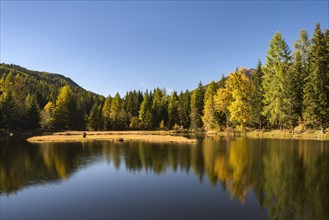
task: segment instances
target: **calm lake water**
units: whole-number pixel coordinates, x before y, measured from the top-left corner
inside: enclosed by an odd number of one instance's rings
[[[215,218],[282,219],[329,219],[329,142],[318,141],[250,139],[241,138],[231,139],[217,137],[204,139],[197,144],[155,144],[139,142],[119,143],[105,142],[58,144],[32,144],[16,141],[0,142],[0,219],[111,219],[166,219],[206,219]]]

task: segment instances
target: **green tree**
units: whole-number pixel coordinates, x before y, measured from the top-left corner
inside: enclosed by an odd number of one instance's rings
[[[87,129],[95,131],[100,130],[104,127],[103,126],[102,120],[101,113],[102,106],[97,103],[94,103],[88,116],[87,123]]]
[[[112,97],[110,96],[108,96],[105,101],[102,109],[102,115],[104,123],[104,129],[106,130],[110,130],[111,128],[111,107]]]
[[[204,107],[204,90],[203,86],[201,82],[199,82],[198,87],[198,88],[193,91],[191,97],[191,102],[190,106],[191,110],[190,116],[191,120],[191,128],[195,130],[196,130],[203,127],[203,123],[202,119]]]
[[[304,90],[305,86],[305,80],[309,73],[309,52],[311,43],[308,34],[306,30],[301,30],[299,35],[299,39],[294,44],[295,49],[293,53],[293,64],[291,68],[291,72],[292,76],[287,83],[288,87],[293,88],[294,92],[292,94],[294,98],[293,99],[294,106],[290,107],[295,110],[291,112],[296,116],[292,116],[292,120],[290,124],[297,120],[296,118],[298,117],[298,121],[301,121],[303,109]],[[290,90],[292,89],[288,89],[288,91]]]
[[[152,129],[153,119],[151,112],[150,114],[152,101],[151,96],[147,90],[144,95],[143,100],[141,104],[139,112],[140,128],[143,129],[148,130]]]
[[[286,119],[285,114],[283,110],[284,86],[284,77],[288,71],[291,58],[289,49],[281,34],[278,31],[274,36],[270,43],[270,47],[267,53],[266,60],[266,64],[264,70],[264,78],[263,82],[264,94],[264,108],[263,115],[267,117],[269,121],[272,125],[277,125],[282,126]]]
[[[36,100],[35,96],[28,94],[25,101],[26,109],[26,121],[28,126],[27,127],[28,129],[32,129],[32,130],[36,129],[40,127],[40,120],[41,122],[40,115],[40,110]]]
[[[265,117],[262,114],[264,106],[263,99],[264,95],[264,91],[262,85],[263,78],[264,74],[262,68],[262,64],[260,60],[259,60],[256,68],[254,73],[251,78],[251,80],[254,89],[252,94],[251,95],[251,101],[252,109],[251,113],[252,115],[252,119],[255,125],[256,125],[261,129],[264,125],[265,121]]]
[[[218,124],[217,118],[216,117],[216,113],[214,100],[214,96],[216,93],[216,89],[217,91],[216,85],[214,81],[212,81],[208,86],[206,92],[205,91],[204,106],[204,114],[202,118],[203,123],[205,130],[209,131],[214,129],[217,128]]]
[[[140,121],[138,117],[133,117],[130,122],[129,128],[133,130],[136,130],[140,128]]]
[[[179,102],[180,106],[179,110],[180,120],[180,124],[186,129],[190,127],[191,123],[190,115],[191,113],[190,102],[190,93],[187,89],[185,92],[181,92],[179,96]]]
[[[178,106],[179,106],[177,92],[175,91],[173,91],[169,99],[168,110],[168,128],[171,129],[175,126],[174,125],[179,123],[179,119]]]
[[[310,49],[309,60],[310,64],[309,75],[305,78],[306,82],[304,90],[304,103],[305,109],[303,115],[308,125],[318,128],[320,128],[322,132],[329,126],[329,76],[328,72],[329,66],[329,41],[328,32],[326,29],[326,34],[322,34],[319,22],[316,26]]]
[[[16,116],[17,118],[17,111],[16,109],[14,100],[12,95],[11,92],[4,92],[0,97],[0,102],[1,116],[0,120],[1,124],[0,123],[0,128],[5,129],[10,131],[16,129],[17,123]]]
[[[300,54],[296,53],[294,57],[294,63],[290,68],[288,73],[284,77],[284,88],[283,99],[282,101],[283,105],[282,109],[284,113],[285,119],[284,125],[290,128],[293,132],[295,127],[297,126],[298,122],[301,117],[302,110],[303,92],[303,80],[302,75],[303,71],[302,66],[302,60]]]
[[[161,121],[164,120],[164,122],[167,122],[168,120],[168,112],[167,110],[168,106],[167,102],[166,91],[165,89],[161,90],[160,88],[156,88],[153,92],[154,95],[153,95],[151,111],[153,118],[152,124],[152,128],[154,129],[158,128]]]

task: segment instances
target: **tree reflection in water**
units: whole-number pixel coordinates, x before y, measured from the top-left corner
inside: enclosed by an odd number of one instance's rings
[[[31,185],[63,181],[79,169],[94,163],[104,161],[117,169],[124,168],[129,172],[137,172],[144,171],[158,175],[164,175],[168,169],[176,172],[193,173],[201,182],[208,181],[213,185],[220,184],[223,190],[229,192],[231,199],[236,199],[242,204],[246,202],[246,197],[249,191],[253,191],[257,198],[260,207],[267,209],[270,219],[300,218],[329,219],[329,142],[311,141],[303,141],[256,139],[246,139],[242,138],[230,139],[216,137],[218,138],[206,138],[197,145],[179,144],[156,144],[140,142],[113,143],[107,142],[56,144],[51,143],[36,145],[19,142],[0,143],[0,193],[8,195]]]

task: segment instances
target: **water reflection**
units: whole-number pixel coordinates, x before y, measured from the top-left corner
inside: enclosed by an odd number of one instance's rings
[[[1,143],[0,150],[0,193],[8,195],[16,192],[25,187],[35,184],[41,184],[69,179],[74,172],[93,163],[104,161],[117,169],[123,168],[130,172],[146,171],[158,175],[164,174],[169,170],[179,173],[192,173],[200,182],[207,181],[213,185],[219,185],[230,194],[231,199],[235,199],[244,205],[248,193],[252,191],[256,196],[260,207],[267,210],[270,219],[300,218],[329,219],[329,142],[310,141],[272,140],[253,140],[240,138],[236,139],[214,138],[207,138],[197,145],[171,144],[155,144],[138,142],[118,143],[105,142],[62,144],[52,144],[32,145],[20,142]]]

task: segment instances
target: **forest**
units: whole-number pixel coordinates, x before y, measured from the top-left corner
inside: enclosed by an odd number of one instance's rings
[[[264,66],[259,59],[256,68],[236,68],[236,71],[218,81],[204,85],[200,82],[196,89],[178,92],[174,91],[169,95],[165,89],[156,88],[152,90],[140,91],[128,91],[123,98],[118,92],[114,97],[105,97],[85,90],[70,79],[58,74],[53,74],[28,70],[17,65],[0,64],[0,131],[20,132],[28,130],[42,130],[46,131],[73,130],[182,130],[204,131],[221,130],[229,127],[243,130],[247,128],[266,129],[293,129],[297,126],[302,126],[308,129],[320,129],[323,133],[329,126],[329,29],[322,30],[318,22],[312,38],[304,29],[300,31],[299,39],[294,43],[294,51],[290,50],[281,33],[277,32],[270,42]]]

